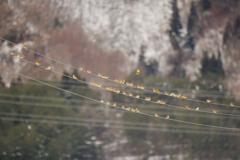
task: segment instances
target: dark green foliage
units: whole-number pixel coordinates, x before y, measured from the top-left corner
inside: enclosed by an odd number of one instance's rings
[[[18,160],[35,159],[49,160],[56,159],[60,159],[64,160],[71,159],[90,159],[94,160],[97,159],[97,149],[94,145],[91,139],[92,133],[88,127],[67,125],[58,120],[50,119],[56,122],[60,122],[60,124],[56,124],[48,123],[49,119],[43,123],[34,123],[28,122],[23,119],[38,120],[37,118],[27,116],[23,117],[19,115],[10,117],[22,119],[22,121],[12,121],[0,120],[0,152],[1,150],[0,159],[3,160],[9,160],[14,159]],[[19,77],[12,87],[1,89],[1,94],[6,94],[23,95],[44,97],[49,98],[53,98],[52,100],[46,99],[28,99],[20,97],[0,97],[2,101],[18,102],[15,104],[1,103],[0,108],[0,113],[4,112],[9,113],[30,114],[46,116],[71,117],[75,117],[82,118],[84,115],[79,114],[78,110],[74,110],[70,107],[75,106],[82,107],[78,104],[69,105],[68,99],[61,96],[62,92],[48,86],[40,85],[29,85],[35,81],[30,81],[30,84],[21,84],[15,83],[21,81]],[[99,95],[88,89],[88,92],[84,93],[94,97]],[[33,105],[21,104],[24,103],[40,103],[44,105]],[[69,108],[61,108],[62,105],[69,106]],[[79,88],[77,92],[85,92],[80,90]],[[72,87],[69,91],[73,91]],[[55,100],[56,98],[62,101]]]
[[[54,17],[54,28],[58,28],[56,27],[62,28],[63,27],[63,23],[59,20],[60,19],[56,17],[55,19]]]
[[[211,8],[211,4],[210,0],[201,0],[200,3],[202,10],[205,11],[209,10]]]
[[[170,155],[174,160],[174,155],[188,155],[183,159],[206,159],[210,160],[215,159],[239,159],[239,152],[238,154],[240,140],[238,136],[216,136],[219,132],[223,133],[223,131],[196,126],[191,125],[190,128],[194,132],[196,129],[196,133],[190,133],[189,129],[183,129],[186,133],[163,132],[168,129],[178,131],[170,126],[172,125],[181,126],[184,124],[145,116],[127,112],[125,112],[123,117],[125,121],[147,124],[147,131],[139,130],[131,130],[125,129],[125,134],[128,140],[130,147],[126,149],[134,155],[138,155],[141,153],[146,160],[149,156],[160,155]],[[173,92],[177,94],[183,94],[190,98],[194,95],[196,99],[205,101],[208,97],[214,102],[226,104],[233,102],[237,105],[240,103],[227,95],[221,78],[216,78],[216,73],[210,72],[206,75],[193,82],[188,81],[186,78],[166,77],[157,77],[152,75],[148,77],[132,74],[127,79],[127,81],[137,84],[143,84],[147,89],[155,88],[160,89],[161,92],[167,91],[169,93]],[[126,100],[125,106],[130,107],[139,108],[141,112],[152,114],[157,113],[162,116],[170,115],[170,118],[196,123],[220,126],[239,128],[240,124],[238,120],[230,116],[226,117],[222,116],[218,117],[212,114],[199,113],[186,110],[180,110],[170,106],[160,105],[154,104],[139,100],[133,99],[127,99],[121,95],[114,95],[114,101],[122,101]],[[162,95],[138,91],[129,88],[124,91],[139,94],[141,98],[151,97],[154,102],[158,99],[166,101],[168,104],[183,107],[188,105],[193,109],[200,106],[200,110],[225,109],[223,106],[217,107],[217,106],[204,103],[194,102]],[[225,107],[229,112],[234,114],[240,111],[238,108]],[[163,126],[157,131],[154,132],[150,129],[156,128],[151,125],[154,123]],[[215,92],[221,93],[221,98],[213,96]],[[200,132],[213,133],[211,134],[200,134]],[[234,133],[230,131],[229,133]]]
[[[204,56],[201,63],[202,65],[202,67],[200,71],[201,71],[202,76],[205,76],[209,74],[207,73],[212,73],[218,75],[216,76],[224,78],[224,71],[221,59],[221,55],[219,51],[218,55],[218,59],[215,58],[215,55],[211,56],[213,57],[211,58],[208,57],[208,53],[206,52],[205,51]]]
[[[182,29],[182,25],[181,23],[179,14],[179,10],[177,6],[177,0],[173,0],[172,3],[172,11],[173,11],[171,20],[170,25],[171,29],[171,33],[175,33],[179,38],[180,36],[180,30]]]
[[[140,49],[139,61],[138,65],[138,69],[142,70],[141,71],[141,74],[143,74],[147,76],[149,76],[153,74],[154,75],[156,75],[158,72],[158,62],[155,60],[151,61],[147,63],[145,62],[145,58],[144,53],[145,55],[146,46],[144,46],[142,45]]]

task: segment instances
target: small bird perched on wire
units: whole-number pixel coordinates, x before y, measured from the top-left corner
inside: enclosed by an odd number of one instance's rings
[[[139,75],[140,74],[140,70],[138,69],[137,68],[136,74]]]

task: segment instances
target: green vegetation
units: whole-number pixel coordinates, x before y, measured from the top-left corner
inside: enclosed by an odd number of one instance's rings
[[[90,138],[93,136],[93,131],[89,127],[68,125],[61,124],[43,123],[31,123],[32,117],[27,116],[23,119],[19,116],[15,117],[19,120],[8,121],[0,120],[0,160],[9,160],[14,159],[18,160],[35,159],[51,160],[54,159],[71,159],[75,160],[86,159],[91,159],[93,160],[98,159],[96,152],[97,153],[98,148],[94,145],[94,141]],[[38,97],[43,97],[43,99],[28,99],[21,97],[1,97],[0,101],[17,102],[13,104],[1,103],[0,112],[11,113],[40,115],[45,116],[47,115],[65,117],[75,117],[82,118],[85,116],[76,109],[70,107],[82,107],[81,105],[71,102],[72,98],[76,97],[47,86],[41,85],[33,85],[34,81],[30,81],[25,84],[21,84],[19,78],[17,83],[13,82],[11,88],[1,88],[1,94],[5,94],[24,95]],[[75,84],[71,84],[70,79],[64,79],[64,85],[59,85],[67,88],[68,90],[96,98],[100,95],[97,93],[91,90],[85,84],[85,89],[77,89],[77,86],[83,86],[75,81]],[[31,105],[27,105],[24,103],[34,103]],[[64,104],[68,108],[61,108]],[[60,97],[61,101],[55,99]],[[77,100],[81,100],[78,96]],[[34,105],[34,104],[43,104],[41,105]],[[82,105],[86,105],[83,102]],[[3,114],[1,117],[5,117]],[[29,121],[25,120],[29,118]],[[55,120],[53,121],[57,122],[59,121]]]

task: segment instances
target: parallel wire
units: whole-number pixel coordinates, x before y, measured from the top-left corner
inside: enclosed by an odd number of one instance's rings
[[[0,100],[0,104],[14,104],[18,105],[33,106],[52,108],[64,108],[71,109],[88,110],[105,111],[110,112],[114,112],[115,114],[115,111],[107,110],[104,109],[106,108],[93,108],[75,107],[71,107],[68,105],[55,105],[51,103],[46,103],[26,102],[10,101],[4,100]],[[191,114],[175,112],[170,114],[173,116],[177,116],[192,117],[204,118],[213,119],[222,119],[221,115],[212,116],[208,116],[204,114],[203,115],[197,114]],[[148,108],[148,113],[153,114],[159,111],[160,110],[150,110],[149,112],[150,107],[144,106],[144,108]],[[161,114],[169,114],[169,111],[161,111]],[[239,120],[240,118],[240,117],[231,117],[231,119],[235,119]],[[128,105],[128,107],[133,107],[132,105]],[[144,109],[140,111],[147,111]],[[94,104],[96,104],[95,102]],[[218,117],[219,116],[221,117]]]
[[[69,78],[86,84],[105,90],[118,94],[123,95],[128,97],[137,99],[148,102],[158,104],[159,106],[159,103],[158,103],[154,101],[148,101],[142,98],[136,98],[135,96],[131,96],[123,94],[124,93],[119,93],[112,91],[105,89],[107,88],[102,87],[98,87],[91,84],[87,82],[77,79],[72,78],[72,77],[59,72],[55,71],[51,69],[50,71],[55,73]],[[186,109],[185,107],[181,107],[173,105],[167,104],[161,104],[161,105],[165,106],[169,106],[175,108],[183,110],[193,111],[196,112],[200,112],[214,114],[229,116],[239,116],[240,118],[240,115],[233,114],[219,113],[220,112],[215,113],[208,111],[199,110],[191,109]],[[31,64],[36,65],[36,64],[32,62],[25,59],[20,59],[26,62]],[[39,65],[37,65],[37,66],[44,69],[47,68]],[[240,108],[240,106],[235,106],[235,108]],[[211,104],[213,104],[212,102]]]
[[[34,51],[27,48],[25,48],[22,46],[24,45],[14,43],[8,40],[1,37],[0,38],[1,39],[7,41],[10,43],[14,44],[15,45],[19,45],[23,47],[23,48],[31,52],[46,58],[61,64],[66,66],[72,68],[79,70],[78,68],[75,67],[64,63],[62,62],[49,57]],[[144,89],[140,89],[142,90],[153,93],[167,96],[174,98],[182,99],[182,98],[170,96],[171,95],[166,95],[162,93],[153,92],[152,90]],[[209,102],[198,100],[196,100],[188,98],[184,98],[184,100],[193,101],[203,103],[207,103]],[[233,106],[226,104],[216,103],[212,103],[210,104],[217,105],[225,106],[236,107],[240,107],[240,106]],[[84,70],[80,70],[81,71],[92,75],[100,78],[102,78],[97,75],[92,73],[88,73],[88,72]],[[129,86],[125,84],[122,84],[128,87],[130,87],[134,88],[139,89],[138,87],[134,86]],[[115,80],[109,79],[104,79],[110,81],[111,81],[115,83],[118,83],[114,81]]]
[[[74,107],[68,105],[70,104],[63,105],[50,103],[28,102],[22,102],[10,100],[1,100],[0,98],[0,103],[3,104],[14,104],[18,105],[35,106],[50,107],[50,108],[54,107],[55,108],[68,108],[84,110],[95,110],[104,111],[104,108],[92,108]],[[171,115],[176,116],[195,117],[203,118],[218,119],[222,119],[222,115],[208,116],[204,114],[190,114],[179,112],[172,112]],[[159,109],[158,107],[143,105],[145,104],[137,104],[138,107],[143,108],[143,110],[141,109],[142,111],[146,111],[147,108],[148,113],[154,113],[159,111]],[[21,95],[19,96],[9,96],[12,97],[19,97],[28,99],[32,99],[51,100],[55,100],[66,101],[62,99],[52,98],[45,98],[47,99],[38,97],[35,98],[30,96],[31,97]],[[83,102],[77,101],[72,101],[85,105],[86,107],[86,104],[95,105],[96,103],[87,102],[81,101]],[[131,103],[128,107],[136,107],[135,103]],[[161,111],[162,114],[167,114],[170,112],[168,111]],[[240,119],[240,117],[231,117],[231,119]],[[102,103],[103,105],[106,103]],[[113,111],[109,111],[107,112],[111,112]],[[76,106],[76,104],[73,105]],[[1,93],[0,96],[1,98]],[[79,105],[78,103],[77,105]],[[7,96],[8,98],[8,95]]]
[[[167,129],[161,129],[151,128],[130,126],[114,125],[105,125],[107,126],[94,124],[89,125],[88,123],[70,122],[65,122],[61,121],[59,122],[55,120],[50,120],[42,119],[44,120],[34,119],[19,118],[5,117],[1,117],[0,115],[0,120],[14,121],[18,121],[22,122],[23,121],[35,123],[56,124],[54,125],[68,125],[79,126],[92,127],[111,128],[121,129],[138,130],[148,131],[167,132],[178,133],[180,132],[190,134],[212,134],[220,136],[240,136],[240,134],[228,132],[224,133],[225,132],[213,132],[215,133],[210,132],[189,130]]]
[[[89,100],[94,101],[98,103],[102,103],[101,102],[95,99],[84,96],[70,91],[66,90],[60,88],[47,83],[41,81],[25,75],[18,72],[17,74],[18,74],[26,78],[28,78],[40,83],[44,84],[51,87],[62,91],[67,92],[74,95],[84,98]],[[240,131],[240,128],[235,128],[225,127],[210,125],[196,123],[190,122],[179,120],[169,118],[169,119],[166,120],[176,122],[182,123],[198,126],[208,127],[210,128],[214,128],[230,130]],[[159,117],[161,116],[156,117],[156,116],[145,113],[139,112],[134,112],[132,113],[139,114],[140,114],[152,117],[161,119],[165,119],[165,117]],[[10,69],[4,68],[2,65],[1,67],[9,71],[17,73],[15,72],[17,71],[14,71]],[[118,108],[122,110],[125,110],[120,107],[115,106],[111,105],[108,105],[114,107],[114,108]]]
[[[71,117],[64,117],[48,115],[44,115],[28,114],[17,113],[7,112],[0,112],[0,116],[16,116],[36,118],[42,118],[51,119],[67,121],[81,121],[88,122],[105,123],[115,124],[128,125],[134,125],[150,127],[171,127],[176,128],[189,129],[189,128],[193,130],[201,129],[196,127],[200,127],[198,126],[194,126],[196,128],[193,128],[193,126],[182,125],[175,125],[171,124],[165,125],[167,124],[152,123],[148,123],[140,122],[142,123],[137,122],[123,121],[116,121],[100,119],[81,118]],[[228,132],[230,131],[225,131]]]

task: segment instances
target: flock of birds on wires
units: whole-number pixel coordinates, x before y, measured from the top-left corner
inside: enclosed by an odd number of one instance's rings
[[[140,97],[140,95],[135,95],[132,93],[128,93],[119,89],[107,86],[103,86],[102,84],[95,82],[92,81],[89,83],[85,81],[80,80],[76,75],[69,76],[59,72],[53,70],[51,66],[47,66],[45,67],[40,63],[42,62],[36,61],[32,62],[25,59],[24,55],[11,51],[10,54],[16,58],[18,58],[32,64],[34,64],[46,70],[47,71],[51,71],[58,74],[71,78],[77,81],[98,87],[102,89],[117,93],[117,94],[121,94],[129,97],[138,99],[149,102],[168,106],[173,107],[180,109],[184,109],[199,112],[209,113],[232,116],[238,116],[240,115],[231,114],[227,114],[219,112],[215,109],[212,110],[212,112],[201,110],[200,107],[193,108],[188,105],[184,106],[186,107],[181,107],[168,104],[164,101],[159,99],[153,101],[151,97]],[[187,100],[191,101],[195,101],[203,103],[211,103],[211,99],[206,99],[206,101],[195,100],[189,98],[185,95],[179,94],[174,93],[162,92],[158,89],[154,88],[150,90],[141,85],[135,85],[131,82],[127,82],[123,79],[114,78],[116,79],[110,79],[107,75],[100,73],[96,74],[92,73],[93,72],[88,69],[84,69],[83,67],[77,67],[78,70],[106,80],[110,81],[131,87],[143,90],[147,92],[151,92],[155,94],[159,94],[172,97],[173,98],[178,98]],[[227,129],[240,130],[239,128],[232,128],[216,126],[208,125],[197,123],[195,123],[184,121],[173,119],[171,119],[169,115],[165,115],[165,117],[161,117],[157,114],[159,113],[152,114],[148,114],[140,111],[139,108],[128,107],[123,105],[119,108],[115,102],[111,103],[102,99],[100,100],[93,99],[89,97],[86,97],[57,87],[51,86],[57,89],[74,94],[87,99],[100,103],[105,103],[105,104],[113,107],[122,109],[126,111],[130,111],[136,113],[154,117],[170,120],[177,122],[208,127],[212,127],[216,128]],[[42,56],[49,59],[67,66],[69,66],[69,65],[46,56],[28,49],[26,45],[21,46],[27,50],[34,53]],[[17,73],[23,76],[34,80],[40,83],[50,86],[46,83],[27,76],[20,73]],[[226,104],[212,103],[212,104],[225,106],[240,107],[238,106],[234,106],[233,102],[228,105]],[[137,76],[141,74],[141,70],[137,69],[135,74]],[[16,44],[5,39],[1,38],[3,40],[5,40],[13,44]],[[76,67],[70,66],[71,67],[76,69]],[[8,69],[8,70],[13,71],[13,70]]]

